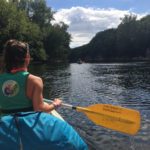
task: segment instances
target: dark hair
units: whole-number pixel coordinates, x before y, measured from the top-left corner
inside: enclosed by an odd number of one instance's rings
[[[12,68],[22,66],[25,62],[26,55],[29,50],[28,44],[14,39],[10,39],[12,40],[8,40],[5,45],[4,48],[3,54],[4,58],[4,62],[5,70],[6,72],[10,72]]]

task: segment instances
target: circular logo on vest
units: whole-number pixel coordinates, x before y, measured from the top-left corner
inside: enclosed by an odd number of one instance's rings
[[[8,80],[4,82],[2,88],[3,93],[5,96],[12,97],[16,95],[17,95],[17,94],[19,91],[19,85],[16,81],[12,80]]]

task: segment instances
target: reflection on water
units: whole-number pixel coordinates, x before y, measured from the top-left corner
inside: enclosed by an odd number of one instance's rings
[[[131,108],[139,110],[141,114],[142,119],[141,128],[140,132],[135,136],[130,136],[124,135],[120,133],[97,126],[87,119],[84,114],[76,112],[75,111],[62,108],[58,110],[63,116],[78,132],[85,140],[89,146],[90,150],[150,150],[150,64],[142,63],[115,63],[105,64],[73,64],[60,66],[40,65],[31,67],[31,72],[42,77],[44,82],[44,96],[52,99],[56,97],[60,97],[67,103],[74,104],[72,105],[87,106],[96,103],[107,103],[116,105],[120,105]]]

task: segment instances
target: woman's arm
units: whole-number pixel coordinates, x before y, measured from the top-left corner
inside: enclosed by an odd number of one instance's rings
[[[49,112],[57,107],[61,105],[61,100],[57,99],[56,98],[52,104],[50,104],[43,102],[43,82],[41,78],[30,74],[28,78],[27,87],[27,95],[32,101],[34,110],[36,111],[40,111]]]

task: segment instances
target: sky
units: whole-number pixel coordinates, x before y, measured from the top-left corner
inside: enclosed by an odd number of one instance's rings
[[[71,35],[71,40],[70,47],[72,48],[76,47],[81,46],[90,42],[90,41],[96,34],[96,33],[112,28],[117,28],[117,27],[120,23],[122,18],[126,15],[133,14],[137,15],[137,19],[140,19],[146,15],[150,14],[150,0],[46,0],[47,4],[48,7],[52,7],[50,8],[57,13],[54,14],[54,19],[55,19],[53,23],[58,23],[63,22],[67,24],[69,26],[68,31]]]

